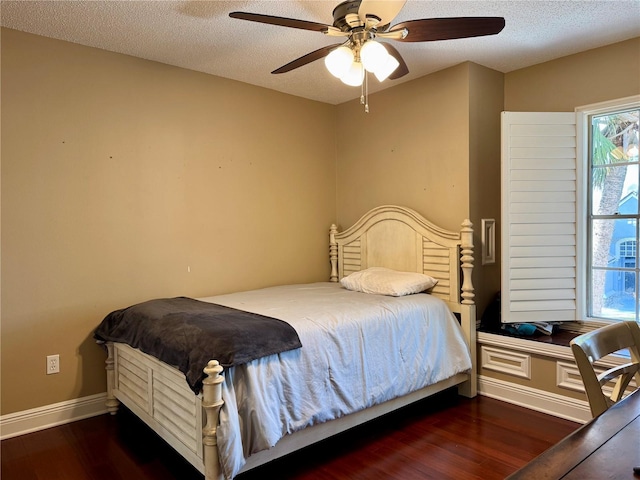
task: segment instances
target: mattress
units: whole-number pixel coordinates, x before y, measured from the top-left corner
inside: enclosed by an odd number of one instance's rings
[[[222,394],[225,405],[221,411],[217,437],[221,467],[227,478],[234,478],[250,455],[273,446],[285,435],[315,424],[329,421],[412,392],[471,369],[472,363],[462,330],[457,320],[442,300],[424,293],[399,297],[392,297],[349,291],[337,283],[321,283],[281,286],[198,299],[283,320],[293,326],[300,337],[302,348],[268,356],[225,370]]]

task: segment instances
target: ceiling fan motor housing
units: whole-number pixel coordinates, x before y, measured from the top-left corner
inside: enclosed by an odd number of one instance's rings
[[[357,17],[361,1],[362,0],[348,0],[337,5],[334,9],[332,14],[334,19],[333,26],[341,30],[347,32],[353,27],[347,22],[346,17],[349,14],[355,14]]]

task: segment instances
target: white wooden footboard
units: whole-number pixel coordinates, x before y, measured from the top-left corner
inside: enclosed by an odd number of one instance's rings
[[[225,380],[221,374],[223,369],[214,359],[203,369],[207,376],[203,382],[202,394],[196,395],[189,388],[184,375],[176,369],[127,345],[108,343],[107,373],[108,379],[107,404],[112,415],[116,413],[119,401],[124,404],[203,474],[206,480],[223,480],[219,465],[216,435],[216,430],[219,423],[219,412],[222,405],[221,383]]]
[[[108,376],[112,378],[108,383],[115,385],[108,393],[108,401],[112,406],[111,414],[116,414],[119,400],[140,418],[205,476],[205,480],[224,480],[218,457],[216,434],[220,409],[223,404],[221,396],[222,368],[217,361],[210,361],[204,370],[208,376],[203,382],[203,393],[197,396],[190,390],[183,374],[152,357],[124,344],[107,343],[109,355],[107,360]],[[254,468],[400,408],[456,385],[461,388],[469,384],[470,374],[458,374],[447,379],[416,391],[406,396],[397,398],[328,422],[318,424],[285,436],[273,448],[259,452],[249,457],[241,472]]]

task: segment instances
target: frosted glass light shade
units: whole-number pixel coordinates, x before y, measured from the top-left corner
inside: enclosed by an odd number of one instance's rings
[[[362,85],[364,78],[364,69],[362,63],[354,61],[351,65],[348,71],[341,77],[341,81],[346,84],[350,86],[358,86]]]
[[[374,74],[379,81],[381,82],[388,78],[391,73],[399,66],[399,61],[394,57],[388,54],[388,58],[386,62],[373,72]]]
[[[365,69],[370,72],[374,72],[385,64],[390,56],[383,45],[373,40],[368,40],[361,48],[360,55],[362,63]]]
[[[354,55],[350,48],[342,46],[331,51],[325,58],[325,64],[330,73],[337,78],[341,78],[348,71],[352,64],[354,59]]]

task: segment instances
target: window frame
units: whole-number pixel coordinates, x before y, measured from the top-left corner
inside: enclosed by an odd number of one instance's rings
[[[590,180],[590,170],[589,166],[591,117],[628,109],[640,108],[640,95],[632,96],[583,106],[575,108],[576,116],[577,135],[576,156],[576,176],[577,180],[576,189],[576,251],[577,255],[576,276],[576,310],[577,318],[595,328],[617,322],[617,320],[589,316],[588,302],[592,286],[590,281],[589,268],[590,245],[589,238],[589,224]]]

